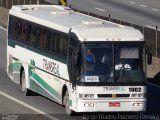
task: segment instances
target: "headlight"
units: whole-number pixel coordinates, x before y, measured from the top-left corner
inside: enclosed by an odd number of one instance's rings
[[[136,94],[132,94],[131,97],[132,98],[142,98],[146,97],[145,93],[138,93],[140,94],[134,93]]]

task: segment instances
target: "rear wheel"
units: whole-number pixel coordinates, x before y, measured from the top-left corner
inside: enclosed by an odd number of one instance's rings
[[[25,96],[29,95],[29,91],[26,87],[26,81],[25,72],[23,70],[21,77],[21,88],[22,92]]]
[[[63,101],[65,107],[66,113],[67,115],[71,116],[75,114],[75,112],[69,108],[69,95],[68,91],[66,91]]]

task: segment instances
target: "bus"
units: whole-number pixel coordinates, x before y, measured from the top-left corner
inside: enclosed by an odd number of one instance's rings
[[[17,6],[13,6],[9,12],[7,47],[7,72],[11,79],[12,80],[21,86],[21,89],[24,95],[28,95],[34,92],[46,97],[64,106],[68,115],[73,115],[74,113],[89,112],[110,112],[115,111],[119,112],[145,111],[146,107],[146,64],[150,63],[152,59],[147,60],[147,54],[145,44],[144,37],[140,31],[134,28],[110,22],[73,11],[71,8],[65,6],[55,5],[19,5]]]

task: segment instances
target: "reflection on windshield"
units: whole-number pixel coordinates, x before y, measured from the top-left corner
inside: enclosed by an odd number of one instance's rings
[[[86,62],[89,63],[96,63],[95,57],[91,50],[92,49],[87,49],[86,52]]]
[[[108,44],[86,44],[82,46],[82,54],[83,52],[82,63],[81,75],[82,77],[81,82],[144,82],[145,78],[143,67],[143,44],[135,43],[137,44],[115,43],[116,44],[110,43],[106,43]]]
[[[115,47],[115,78],[114,78],[116,82],[142,82],[146,79],[144,79],[143,64],[143,46],[138,46],[134,44],[116,44]]]
[[[98,81],[111,81],[111,80],[113,77],[113,75],[111,75],[113,72],[113,70],[111,70],[113,62],[112,57],[113,56],[112,53],[112,44],[101,44],[99,45],[91,44],[86,47],[84,47],[84,51],[85,55],[83,62],[84,69],[84,73],[86,77],[85,76],[85,81],[89,81],[91,79],[93,79],[92,82],[96,82],[97,80],[98,79]],[[96,78],[97,78],[96,81],[95,78]],[[89,77],[89,80],[88,79]]]

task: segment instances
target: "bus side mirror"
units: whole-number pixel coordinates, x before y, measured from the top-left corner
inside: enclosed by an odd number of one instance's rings
[[[78,54],[80,54],[78,49],[76,49],[78,48],[74,49],[74,66],[78,68],[79,68],[79,63],[80,65],[79,61],[80,63],[80,55]]]
[[[147,64],[150,65],[152,64],[152,53],[147,53]]]
[[[76,68],[78,56],[77,51],[78,50],[74,49],[74,53],[73,60],[74,65]]]

